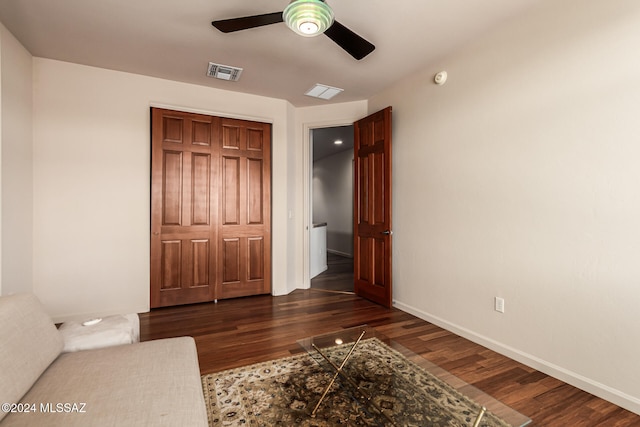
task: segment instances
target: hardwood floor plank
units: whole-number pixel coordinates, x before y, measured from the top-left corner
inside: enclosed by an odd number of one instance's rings
[[[184,335],[193,336],[196,340],[201,372],[204,374],[283,357],[302,352],[296,340],[341,329],[366,324],[425,358],[533,419],[533,426],[589,427],[594,426],[619,427],[640,427],[639,416],[501,355],[397,309],[386,309],[353,295],[315,290],[298,290],[288,295],[279,297],[263,296],[225,300],[219,302],[158,309],[140,315],[141,341]]]
[[[321,290],[352,292],[354,291],[353,268],[353,259],[328,252],[327,255],[327,263],[328,269],[322,273],[311,279],[311,288]]]

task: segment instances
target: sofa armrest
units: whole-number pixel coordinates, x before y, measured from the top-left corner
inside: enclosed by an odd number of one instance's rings
[[[61,335],[37,298],[31,294],[18,294],[9,296],[0,296],[0,361],[0,403],[17,403],[61,352],[63,345],[63,340]],[[0,411],[0,421],[5,417],[6,413]]]

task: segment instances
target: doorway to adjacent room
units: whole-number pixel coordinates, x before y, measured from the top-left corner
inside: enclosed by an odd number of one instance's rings
[[[311,129],[312,159],[312,225],[310,247],[311,265],[311,288],[328,291],[347,292],[354,292],[353,243],[353,149],[354,131],[352,125],[335,127]]]
[[[308,196],[305,211],[309,221],[306,226],[307,233],[305,237],[306,253],[305,274],[311,287],[311,280],[320,273],[328,269],[328,264],[314,255],[326,253],[327,244],[331,250],[330,233],[327,221],[323,221],[314,209],[320,205],[328,211],[323,213],[328,216],[335,211],[352,208],[352,216],[350,250],[353,255],[354,277],[354,293],[388,308],[392,306],[392,190],[392,107],[390,106],[353,123],[353,148],[350,173],[338,174],[329,167],[330,172],[324,173],[326,181],[338,180],[338,184],[334,187],[338,193],[348,187],[345,182],[351,182],[352,200],[341,199],[328,203],[324,200],[317,201],[318,197],[330,198],[336,195],[331,191],[322,191],[323,181],[318,179],[313,162],[314,132],[313,128],[308,128],[310,141],[305,156],[309,161],[309,173]]]

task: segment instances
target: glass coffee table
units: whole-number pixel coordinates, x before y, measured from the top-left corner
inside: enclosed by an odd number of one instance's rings
[[[348,391],[349,395],[376,418],[379,426],[429,425],[449,425],[499,427],[513,426],[520,427],[530,424],[530,419],[385,336],[374,329],[365,325],[304,339],[297,342],[329,375],[327,383],[310,415],[314,417],[322,405],[332,405],[332,390],[338,387]]]

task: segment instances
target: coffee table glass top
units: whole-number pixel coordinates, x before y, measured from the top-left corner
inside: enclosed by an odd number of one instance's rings
[[[470,385],[370,327],[365,325],[299,340],[298,344],[334,377],[337,384],[349,390],[353,397],[381,418],[381,425],[401,425],[417,421],[414,415],[427,417],[422,423],[431,420],[446,421],[447,413],[456,413],[458,418],[462,417],[461,425],[477,426],[525,426],[531,423],[530,419],[478,389]],[[331,395],[321,397],[318,406],[331,403]],[[441,387],[435,385],[445,383]]]

